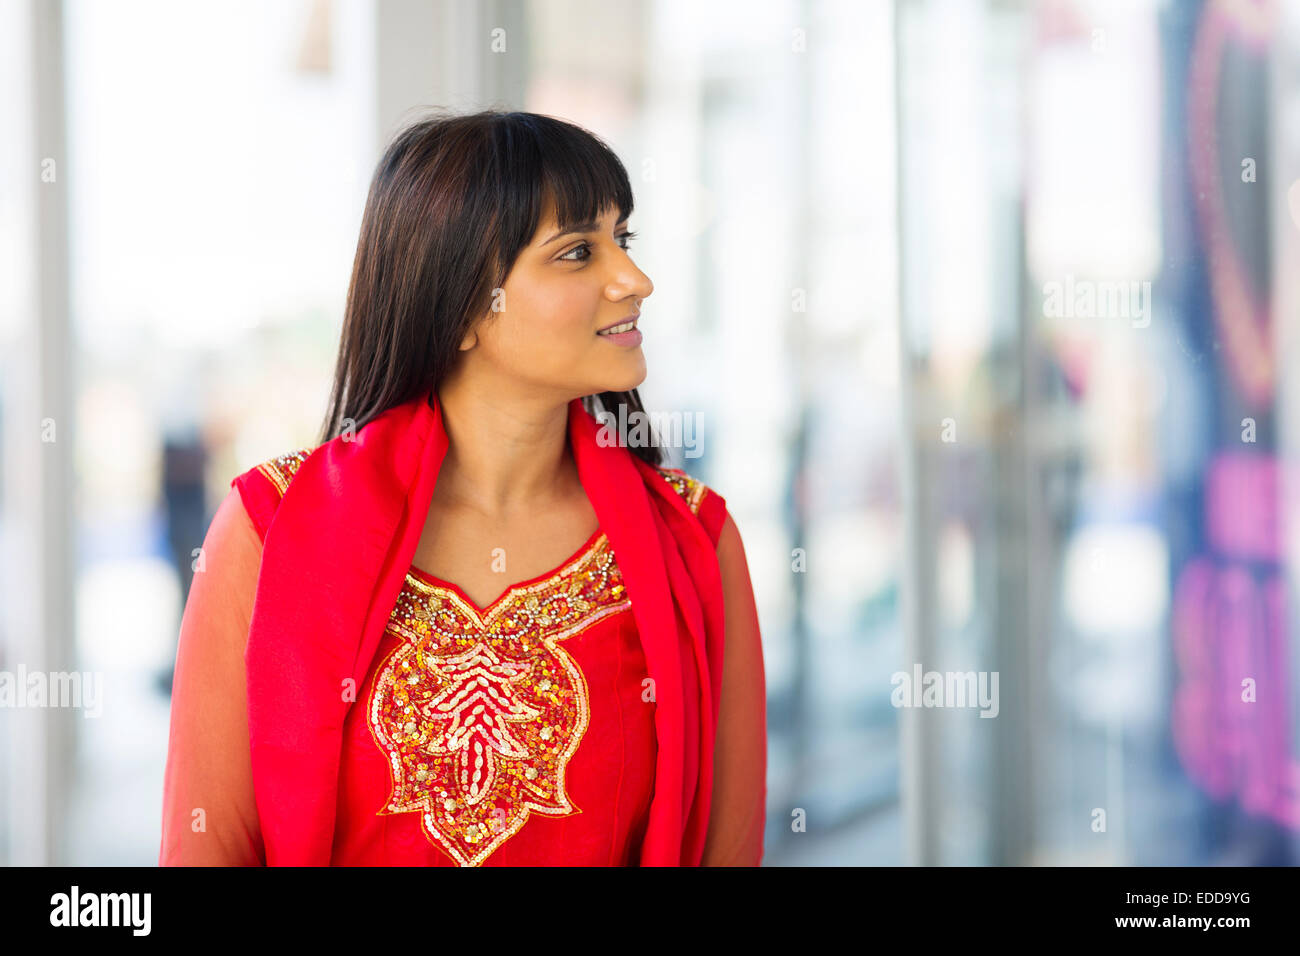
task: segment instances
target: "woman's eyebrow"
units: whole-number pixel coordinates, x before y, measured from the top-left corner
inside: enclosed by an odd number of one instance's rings
[[[576,224],[569,229],[558,232],[542,243],[543,246],[547,245],[566,235],[588,233],[598,231],[601,223],[593,221],[588,221],[582,223]],[[624,219],[616,223],[616,227],[628,221]]]

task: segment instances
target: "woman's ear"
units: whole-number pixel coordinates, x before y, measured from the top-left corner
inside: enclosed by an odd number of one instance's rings
[[[459,351],[465,351],[474,347],[477,343],[477,334],[476,330],[472,328],[466,333],[459,346]]]

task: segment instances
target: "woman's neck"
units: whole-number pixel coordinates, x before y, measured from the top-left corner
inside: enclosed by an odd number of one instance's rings
[[[467,507],[489,519],[507,520],[514,514],[529,513],[563,499],[578,482],[576,467],[567,443],[568,403],[551,397],[521,396],[503,388],[478,386],[472,381],[453,378],[438,389],[438,400],[449,445],[436,481],[435,500],[443,507]]]

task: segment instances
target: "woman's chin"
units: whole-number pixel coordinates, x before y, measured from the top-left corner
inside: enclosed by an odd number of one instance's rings
[[[644,371],[639,375],[628,379],[624,382],[610,389],[612,391],[616,391],[625,392],[633,390],[643,384],[647,376]]]
[[[647,376],[647,371],[644,357],[639,357],[639,361],[634,363],[628,362],[632,367],[624,373],[603,376],[604,383],[600,391],[621,392],[626,392],[638,387],[644,382]]]

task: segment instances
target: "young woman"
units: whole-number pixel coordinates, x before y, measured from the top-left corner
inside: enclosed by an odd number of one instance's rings
[[[660,447],[621,424],[644,414],[636,389],[646,376],[639,318],[653,285],[628,254],[632,192],[624,167],[603,143],[577,126],[537,114],[491,112],[425,119],[400,133],[383,156],[370,188],[351,280],[334,386],[320,444],[268,460],[235,479],[208,532],[180,631],[165,782],[161,865],[759,865],[766,792],[765,690],[759,627],[741,538],[722,497],[683,471],[664,467]]]

